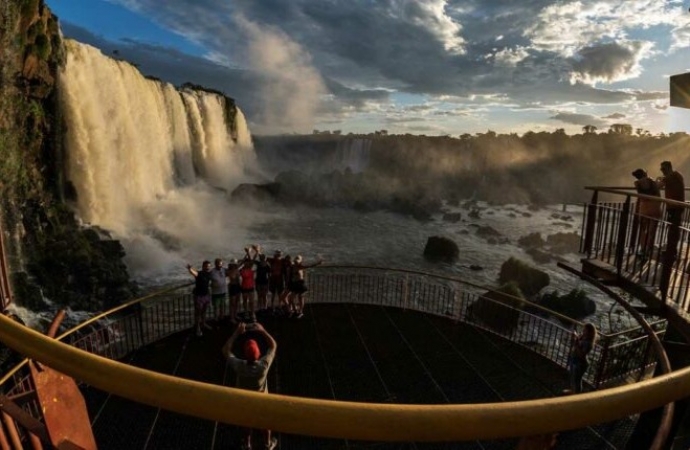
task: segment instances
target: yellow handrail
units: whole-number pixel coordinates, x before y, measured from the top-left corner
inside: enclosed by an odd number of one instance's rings
[[[167,293],[175,291],[193,284],[194,283],[185,283],[185,284],[156,291],[139,298],[129,301],[111,309],[96,315],[61,334],[54,339],[61,340],[73,334],[79,330],[106,317],[114,314],[127,308]],[[4,385],[10,378],[28,362],[29,358],[25,358],[6,373],[0,379],[0,386]]]
[[[507,403],[449,405],[411,405],[340,402],[258,393],[188,380],[149,371],[93,355],[49,338],[0,315],[0,340],[13,349],[68,375],[105,391],[157,407],[210,420],[256,428],[267,428],[289,433],[326,437],[383,441],[449,441],[502,438],[540,434],[583,427],[616,419],[660,406],[690,395],[690,368],[635,384],[578,395]]]

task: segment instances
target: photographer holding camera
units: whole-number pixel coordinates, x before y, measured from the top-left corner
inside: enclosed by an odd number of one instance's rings
[[[258,323],[247,324],[240,323],[223,347],[222,352],[236,375],[236,388],[252,390],[267,393],[267,376],[275,355],[277,344],[274,338]],[[266,342],[266,350],[263,356],[257,340],[251,337],[245,340],[242,346],[242,358],[235,355],[232,350],[237,338],[248,332],[257,335]],[[265,449],[272,449],[276,447],[278,441],[271,436],[271,430],[264,430]],[[245,439],[242,446],[243,449],[251,449],[252,429],[248,428],[245,431]]]

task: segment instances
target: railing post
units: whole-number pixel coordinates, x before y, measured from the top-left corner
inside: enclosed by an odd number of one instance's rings
[[[409,293],[409,275],[406,275],[403,281],[402,304],[403,311],[407,309]]]
[[[615,265],[617,273],[617,276],[621,276],[622,265],[625,254],[625,244],[628,227],[628,220],[630,212],[631,196],[627,194],[625,203],[623,204],[623,208],[620,219],[616,245],[616,256]]]
[[[594,189],[591,201],[587,207],[587,219],[584,238],[584,247],[581,252],[586,254],[589,259],[591,254],[594,237],[594,232],[595,228],[597,211],[598,207],[598,191]]]
[[[140,343],[141,346],[145,345],[144,337],[143,314],[143,307],[141,303],[137,303],[136,306],[136,315],[137,319],[138,331]]]

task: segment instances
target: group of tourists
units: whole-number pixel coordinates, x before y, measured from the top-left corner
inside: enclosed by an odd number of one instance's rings
[[[650,178],[646,171],[640,168],[631,173],[636,180],[634,184],[637,192],[647,197],[638,197],[636,214],[639,225],[639,249],[638,256],[645,260],[651,257],[654,247],[657,226],[662,214],[662,203],[650,197],[660,197],[660,190],[664,189],[665,199],[675,201],[666,203],[666,219],[670,225],[666,247],[667,257],[675,258],[679,236],[679,226],[682,219],[684,208],[681,203],[685,201],[685,189],[683,176],[678,172],[674,170],[671,161],[663,161],[660,166],[662,176],[655,179]]]
[[[201,336],[204,328],[211,328],[206,322],[206,314],[209,306],[218,322],[228,318],[233,325],[244,320],[256,322],[257,314],[274,314],[297,318],[302,318],[304,313],[305,295],[308,290],[305,279],[305,270],[323,263],[321,259],[312,264],[306,264],[300,254],[293,258],[276,249],[272,257],[267,257],[258,244],[244,249],[244,256],[241,260],[231,259],[225,268],[223,258],[216,258],[212,268],[210,261],[203,261],[201,269],[196,269],[187,264],[188,270],[195,280],[193,292],[196,332],[197,336]]]

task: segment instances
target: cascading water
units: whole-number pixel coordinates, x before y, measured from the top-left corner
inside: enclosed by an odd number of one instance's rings
[[[360,173],[366,170],[369,164],[372,140],[368,139],[356,138],[354,139],[347,139],[339,142],[335,157],[334,168],[341,170],[349,169],[354,173]]]
[[[66,41],[67,61],[59,81],[60,103],[66,122],[67,176],[77,192],[77,208],[84,221],[112,231],[125,245],[128,255],[128,264],[135,270],[180,259],[180,247],[192,246],[202,251],[222,239],[234,239],[243,225],[236,214],[217,214],[210,211],[229,211],[226,193],[247,178],[246,173],[254,171],[256,160],[247,124],[238,107],[234,124],[226,124],[226,97],[212,93],[188,89],[178,90],[168,83],[147,79],[131,64],[104,56],[98,49],[73,41]],[[223,250],[216,245],[213,254]]]

